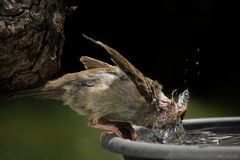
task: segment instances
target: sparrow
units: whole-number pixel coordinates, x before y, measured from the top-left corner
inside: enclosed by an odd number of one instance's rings
[[[130,135],[130,139],[135,140],[139,137],[137,133],[133,128],[132,125],[142,126],[150,129],[156,126],[156,122],[160,123],[159,127],[167,130],[168,125],[172,126],[184,117],[187,107],[187,102],[189,98],[189,93],[186,89],[179,97],[178,103],[173,98],[169,99],[162,91],[162,85],[157,81],[149,78],[145,76],[125,58],[118,52],[104,43],[95,40],[85,35],[82,35],[88,40],[99,46],[103,47],[110,56],[115,65],[112,65],[96,59],[86,56],[82,56],[79,60],[83,63],[86,70],[75,73],[68,73],[57,79],[49,81],[49,82],[39,89],[20,93],[42,98],[58,100],[63,101],[64,104],[70,107],[81,115],[85,115],[89,117],[88,124],[89,126],[105,130],[102,135],[114,133],[120,137],[126,138],[123,133],[125,129]]]

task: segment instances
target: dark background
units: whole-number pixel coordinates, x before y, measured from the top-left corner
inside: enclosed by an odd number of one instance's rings
[[[240,52],[239,39],[239,9],[237,4],[227,2],[203,0],[165,0],[153,2],[149,1],[95,1],[88,0],[79,2],[79,8],[67,19],[65,35],[66,39],[63,58],[63,73],[80,71],[84,68],[79,61],[80,55],[86,55],[101,59],[109,62],[110,57],[101,48],[96,46],[82,37],[81,34],[83,33],[97,40],[99,40],[109,45],[121,53],[147,76],[151,78],[156,79],[162,83],[167,94],[171,94],[172,90],[177,89],[181,91],[186,88],[189,88],[191,95],[205,100],[210,99],[217,99],[231,103],[238,103],[239,91],[239,59],[237,54]]]
[[[183,90],[189,88],[191,95],[185,119],[191,118],[236,116],[240,116],[239,97],[240,83],[239,72],[240,65],[238,55],[240,51],[239,34],[240,27],[239,22],[239,6],[228,1],[224,2],[209,0],[167,0],[154,2],[148,1],[123,1],[87,0],[83,1],[78,0],[79,7],[73,14],[68,16],[65,28],[65,44],[64,48],[61,74],[80,71],[84,69],[78,59],[83,55],[91,56],[111,63],[110,56],[102,49],[82,37],[83,33],[95,39],[103,42],[116,49],[147,76],[157,80],[163,84],[165,94],[170,95],[173,89]],[[9,160],[43,159],[48,160],[72,160],[87,159],[118,160],[122,159],[120,155],[108,152],[101,148],[99,137],[101,130],[86,126],[88,117],[81,116],[60,102],[30,98],[21,98],[16,100],[5,102],[0,102],[0,159]]]

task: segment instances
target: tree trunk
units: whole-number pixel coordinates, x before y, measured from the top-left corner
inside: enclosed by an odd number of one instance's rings
[[[66,0],[0,0],[0,94],[4,95],[29,88],[34,88],[50,77],[54,75],[59,71],[64,40],[64,24],[66,13],[70,7],[67,7]]]

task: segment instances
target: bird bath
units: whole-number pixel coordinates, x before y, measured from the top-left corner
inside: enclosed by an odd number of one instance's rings
[[[194,133],[194,136],[199,136],[196,140],[192,139],[191,142],[187,141],[183,144],[161,144],[142,142],[138,142],[120,138],[112,134],[103,136],[101,140],[102,147],[107,150],[118,153],[122,154],[125,160],[149,160],[153,159],[164,160],[223,160],[240,160],[240,117],[224,117],[222,118],[210,118],[194,119],[184,120],[183,123],[184,127],[188,134],[186,135],[190,135]],[[141,127],[134,127],[137,131],[141,131]],[[201,133],[201,137],[197,134]]]

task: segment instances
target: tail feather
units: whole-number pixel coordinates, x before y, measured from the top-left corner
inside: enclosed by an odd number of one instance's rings
[[[54,99],[59,100],[60,98],[60,94],[61,92],[57,90],[43,90],[43,87],[40,87],[36,88],[28,89],[12,93],[11,93],[3,96],[2,95],[0,99],[3,100],[9,101],[10,100],[26,97],[34,97],[42,99]]]

